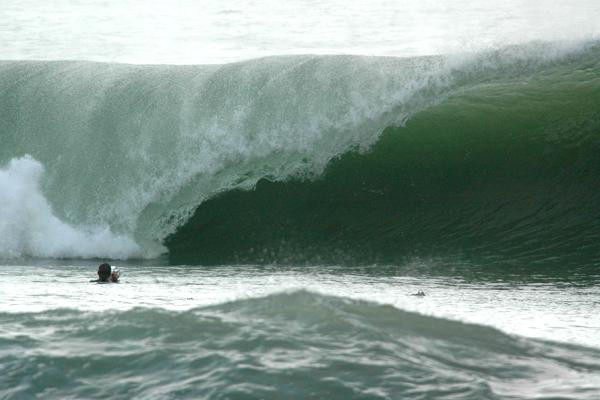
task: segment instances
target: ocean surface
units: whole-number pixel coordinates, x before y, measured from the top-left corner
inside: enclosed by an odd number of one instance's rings
[[[0,6],[0,399],[284,399],[599,399],[600,387],[600,2],[583,0],[562,4],[552,1],[357,1],[141,2],[4,0]],[[107,260],[122,270],[120,284],[92,284],[99,263]]]

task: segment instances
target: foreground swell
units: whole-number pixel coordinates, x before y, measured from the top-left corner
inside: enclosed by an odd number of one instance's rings
[[[387,306],[300,291],[246,300],[184,312],[144,309],[104,313],[58,310],[41,313],[0,314],[3,329],[0,333],[0,360],[3,382],[0,392],[2,398],[136,398],[322,398],[337,399],[448,398],[475,399],[520,398],[565,398],[592,399],[600,395],[600,354],[595,350],[511,337],[493,329],[409,313]]]

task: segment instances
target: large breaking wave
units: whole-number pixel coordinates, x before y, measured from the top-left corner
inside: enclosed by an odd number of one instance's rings
[[[46,171],[38,191],[49,206],[47,215],[79,232],[69,244],[54,252],[22,242],[37,225],[15,230],[27,233],[0,247],[0,257],[34,256],[75,257],[153,257],[169,249],[173,261],[220,262],[235,260],[267,261],[321,259],[336,262],[345,257],[361,262],[388,261],[415,251],[439,252],[477,248],[491,255],[513,254],[530,255],[583,254],[587,261],[598,258],[598,191],[594,182],[599,166],[597,154],[600,122],[600,52],[596,44],[537,44],[460,57],[378,58],[353,56],[303,56],[275,57],[219,66],[142,66],[79,62],[0,62],[0,158],[5,176],[17,164],[41,162]],[[104,237],[94,250],[68,251],[79,248],[102,230]],[[2,229],[9,237],[15,229]],[[113,240],[121,243],[117,252]]]

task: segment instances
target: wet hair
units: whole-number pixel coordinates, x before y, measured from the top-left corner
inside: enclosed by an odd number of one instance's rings
[[[103,281],[107,281],[110,277],[112,271],[111,267],[108,263],[104,263],[99,265],[98,270],[98,275],[100,280]]]

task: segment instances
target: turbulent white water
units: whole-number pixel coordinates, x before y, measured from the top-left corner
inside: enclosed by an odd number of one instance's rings
[[[271,55],[300,54],[345,54],[410,56],[462,52],[539,40],[587,39],[600,33],[600,4],[595,0],[576,0],[565,2],[546,0],[507,0],[492,2],[485,0],[435,1],[431,0],[317,1],[298,0],[282,2],[274,0],[228,2],[180,0],[166,2],[137,0],[110,2],[79,0],[52,0],[41,2],[34,0],[3,0],[0,9],[0,53],[2,59],[78,59],[110,62],[188,64],[228,62]]]
[[[141,254],[139,247],[129,238],[113,234],[108,226],[75,227],[61,221],[53,212],[40,187],[40,181],[44,172],[43,166],[29,156],[12,159],[0,172],[0,256],[4,258],[16,258],[25,256],[59,258],[71,257],[86,258],[101,257],[126,258]]]

